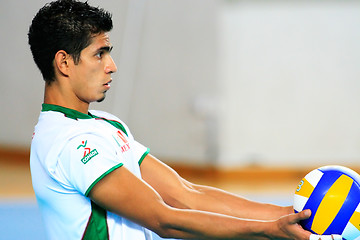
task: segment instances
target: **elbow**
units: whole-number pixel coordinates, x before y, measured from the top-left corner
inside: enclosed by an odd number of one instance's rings
[[[158,231],[153,231],[161,238],[173,238],[176,237],[172,234],[171,233],[169,230],[162,229]]]
[[[179,228],[172,226],[168,225],[164,225],[160,227],[153,230],[159,237],[164,238],[174,238],[178,239],[179,238],[184,238],[182,237],[186,236],[185,231],[180,228]]]
[[[177,238],[181,237],[181,230],[178,225],[177,227],[176,221],[176,217],[170,217],[175,215],[171,214],[166,214],[157,217],[157,220],[153,221],[151,226],[149,226],[149,229],[154,232],[159,236],[162,238]]]
[[[162,221],[158,221],[157,224],[154,225],[149,228],[151,230],[159,236],[159,237],[164,238],[173,238],[175,237],[172,230],[171,224],[167,222]]]

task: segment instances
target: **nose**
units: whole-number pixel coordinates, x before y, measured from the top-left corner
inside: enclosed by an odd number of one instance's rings
[[[105,72],[108,73],[115,73],[117,71],[117,67],[114,61],[110,55],[109,57],[109,61],[105,68]]]

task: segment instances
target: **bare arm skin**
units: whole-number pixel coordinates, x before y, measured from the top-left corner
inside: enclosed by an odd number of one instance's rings
[[[141,165],[141,169],[144,180],[139,179],[124,167],[118,168],[101,180],[94,186],[89,195],[92,200],[104,208],[127,218],[155,232],[162,237],[167,237],[189,239],[300,239],[309,239],[310,233],[302,229],[297,222],[308,217],[309,213],[305,212],[283,216],[276,220],[253,220],[240,218],[242,207],[236,207],[236,204],[242,204],[246,213],[243,215],[251,215],[251,211],[247,213],[246,208],[266,208],[269,216],[272,209],[277,209],[270,206],[255,203],[240,199],[233,195],[216,189],[194,185],[180,178],[177,174],[150,155],[148,155]],[[180,190],[169,189],[169,187],[179,188]],[[273,215],[281,215],[279,210]],[[184,197],[178,198],[184,192]],[[228,201],[229,205],[222,203]],[[232,206],[237,210],[231,210]]]
[[[270,204],[265,204],[251,201],[236,195],[219,189],[207,186],[193,184],[180,177],[175,171],[151,155],[148,155],[143,162],[141,166],[142,178],[154,188],[161,196],[165,202],[171,206],[178,208],[186,208],[214,212],[242,218],[265,220],[272,220],[280,218],[282,216],[293,213],[292,207],[282,207]]]

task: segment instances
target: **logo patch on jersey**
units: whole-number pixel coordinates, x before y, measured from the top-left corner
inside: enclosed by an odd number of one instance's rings
[[[96,149],[94,149],[91,151],[80,160],[85,164],[89,161],[94,157],[97,155],[98,155],[98,153]]]
[[[86,147],[87,143],[87,139],[86,141],[82,141],[82,143],[76,148],[79,149],[82,147],[84,148],[84,154],[82,160],[81,158],[81,162],[83,162],[85,164],[91,160],[91,159],[97,155],[98,155],[98,153],[96,149],[91,150],[90,148]]]
[[[86,141],[82,141],[82,145],[81,143],[77,148],[78,149],[82,147],[84,147],[85,148],[87,144],[87,139]]]
[[[117,143],[118,145],[121,149],[122,153],[123,153],[129,150],[130,149],[130,145],[128,141],[121,131],[117,131],[117,137],[116,139],[113,135],[113,137]],[[119,143],[122,142],[122,144]],[[120,140],[122,141],[119,141]]]

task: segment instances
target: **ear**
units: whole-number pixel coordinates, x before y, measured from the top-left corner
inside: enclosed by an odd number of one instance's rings
[[[60,74],[64,76],[68,76],[69,74],[69,69],[71,57],[67,52],[63,50],[59,50],[55,55],[54,61],[54,65],[55,73]]]

